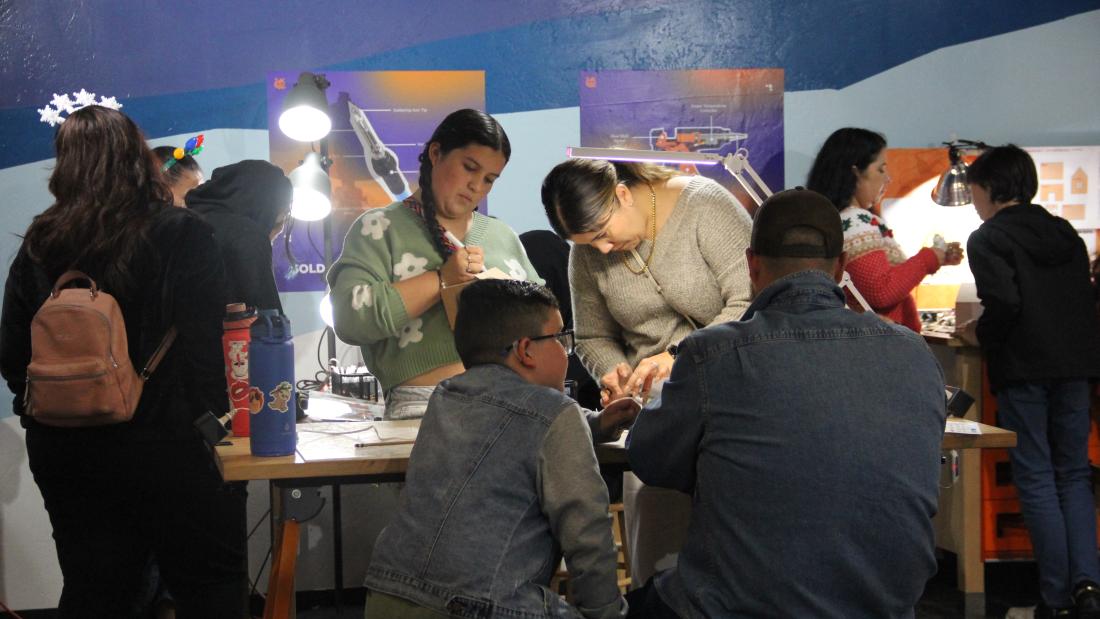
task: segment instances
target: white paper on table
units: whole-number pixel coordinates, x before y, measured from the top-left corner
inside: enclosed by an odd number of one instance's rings
[[[374,428],[380,441],[384,443],[389,442],[414,442],[417,437],[419,428],[419,423],[400,422],[396,421],[388,422],[376,422]]]
[[[361,456],[364,452],[364,448],[408,444],[414,443],[419,429],[419,420],[402,420],[398,421],[301,423],[297,426],[298,440],[297,453],[305,462],[316,461],[346,459],[351,459]]]
[[[946,422],[945,433],[959,434],[976,435],[982,434],[981,428],[977,422],[953,417],[948,417]]]

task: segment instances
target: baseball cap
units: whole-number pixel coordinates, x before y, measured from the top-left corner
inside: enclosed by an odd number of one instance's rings
[[[772,194],[757,210],[753,224],[750,247],[756,255],[771,257],[825,258],[839,257],[843,250],[843,234],[839,212],[825,195],[801,187]],[[811,228],[820,232],[824,240],[824,245],[783,242],[787,231],[796,227]]]

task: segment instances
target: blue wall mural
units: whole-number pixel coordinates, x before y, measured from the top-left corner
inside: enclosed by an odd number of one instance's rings
[[[695,2],[599,0],[593,1],[379,2],[322,0],[297,10],[259,2],[221,3],[210,0],[171,4],[104,0],[46,3],[18,0],[0,10],[0,63],[0,168],[51,157],[51,144],[42,139],[36,111],[56,92],[81,88],[123,99],[127,111],[152,138],[212,128],[266,128],[263,75],[294,67],[332,70],[473,69],[486,70],[488,112],[502,113],[577,106],[576,74],[579,70],[779,67],[785,70],[787,91],[844,87],[939,48],[1052,21],[1100,7],[1098,0],[1068,0],[1052,3],[1012,1],[963,3],[940,0],[923,2],[717,0]]]

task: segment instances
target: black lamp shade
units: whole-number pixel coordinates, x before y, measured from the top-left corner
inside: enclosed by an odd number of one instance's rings
[[[327,81],[323,77],[304,71],[283,101],[283,109],[278,122],[281,131],[290,138],[298,141],[309,142],[320,140],[330,132],[332,123],[328,113],[328,104],[322,84],[327,85]]]

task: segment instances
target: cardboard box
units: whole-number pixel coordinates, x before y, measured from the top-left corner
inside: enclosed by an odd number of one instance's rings
[[[493,267],[475,275],[476,279],[444,287],[441,291],[441,295],[445,311],[451,328],[454,329],[458,306],[458,299],[461,292],[470,284],[480,279],[512,279],[508,274],[495,267]]]
[[[982,314],[983,308],[977,295],[974,283],[965,283],[960,286],[955,305],[956,321],[956,330],[969,321],[975,320]]]

